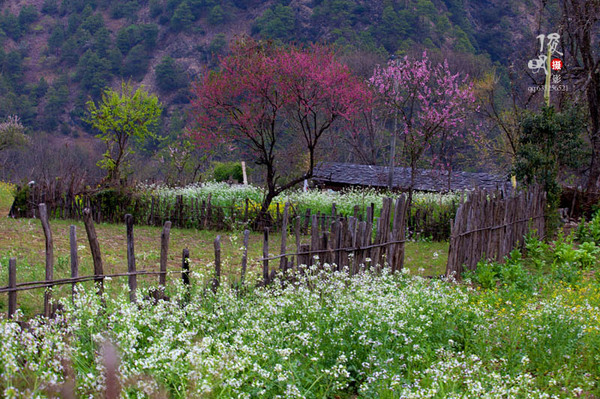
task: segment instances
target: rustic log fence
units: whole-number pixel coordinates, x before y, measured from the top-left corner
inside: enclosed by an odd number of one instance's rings
[[[500,261],[517,245],[522,245],[527,234],[534,232],[542,239],[545,231],[545,214],[546,194],[538,185],[529,190],[510,197],[505,197],[500,193],[489,193],[485,191],[477,190],[471,193],[466,201],[459,206],[456,216],[452,224],[446,276],[452,275],[459,279],[464,270],[475,270],[478,262],[483,258]]]
[[[270,253],[270,228],[263,229],[263,257],[256,261],[262,265],[262,277],[258,283],[263,286],[272,283],[279,271],[284,279],[307,271],[299,265],[322,270],[327,263],[339,271],[346,268],[351,275],[370,269],[380,272],[382,265],[389,265],[393,272],[401,270],[404,262],[404,246],[406,240],[407,201],[403,195],[394,200],[384,198],[379,218],[375,218],[374,205],[367,206],[365,220],[354,216],[317,219],[318,215],[295,215],[287,203],[282,212],[282,237],[278,256]],[[459,208],[453,224],[446,273],[459,278],[464,269],[475,270],[478,260],[485,258],[500,260],[517,245],[522,243],[527,232],[536,231],[540,238],[544,232],[545,193],[538,186],[530,191],[506,198],[501,195],[478,191],[473,192]],[[82,213],[93,261],[94,275],[79,276],[75,225],[70,227],[71,278],[53,279],[53,244],[46,204],[40,204],[38,209],[46,239],[46,280],[17,283],[16,258],[10,258],[8,270],[8,286],[0,288],[0,293],[8,293],[8,316],[12,318],[17,308],[17,291],[48,288],[44,293],[44,314],[49,317],[53,311],[51,304],[52,286],[71,284],[74,296],[75,284],[94,280],[99,294],[103,292],[103,280],[108,277],[128,277],[130,300],[136,302],[137,275],[158,275],[158,289],[152,292],[155,299],[163,299],[168,275],[167,262],[171,222],[164,222],[161,239],[160,271],[137,270],[135,262],[133,216],[128,214],[125,218],[127,235],[127,258],[128,272],[105,274],[91,210],[86,208]],[[220,236],[216,236],[214,243],[215,271],[209,287],[215,292],[221,284],[221,249]],[[240,279],[241,285],[245,283],[248,261],[249,230],[245,230]],[[184,285],[190,287],[189,249],[183,249],[182,257],[181,276]],[[288,235],[295,235],[294,252],[288,251]],[[304,234],[307,229],[311,234]],[[307,217],[312,219],[308,224]]]
[[[76,192],[57,181],[46,184],[39,183],[25,189],[26,201],[22,197],[11,207],[10,217],[39,217],[38,203],[45,203],[49,218],[81,220],[85,218],[84,210],[89,209],[92,220],[97,223],[122,223],[126,214],[131,214],[138,225],[162,226],[166,221],[170,221],[173,227],[223,231],[249,228],[261,232],[264,226],[269,226],[271,232],[283,230],[285,206],[275,202],[268,220],[257,220],[258,212],[257,204],[247,198],[234,205],[224,206],[216,205],[210,195],[205,199],[185,197],[181,194],[170,198],[131,193],[123,193],[116,189],[106,189],[95,192]],[[450,221],[455,214],[458,203],[440,209],[433,206],[414,207],[408,212],[405,223],[411,238],[431,238],[435,240],[447,240],[450,233]],[[321,232],[342,216],[334,202],[330,212],[316,212],[310,209],[300,210],[290,205],[288,211],[288,224],[300,229],[302,233],[308,234],[318,222]],[[382,210],[382,208],[375,209],[376,204],[355,205],[349,215],[360,221],[365,221]],[[368,214],[369,205],[374,215]]]
[[[374,218],[373,205],[367,208],[367,220],[363,221],[354,217],[337,217],[328,225],[317,220],[318,215],[312,215],[311,234],[307,237],[302,234],[300,215],[295,217],[295,227],[291,228],[291,205],[286,203],[282,215],[282,227],[284,232],[279,250],[280,255],[272,256],[269,250],[269,228],[264,228],[263,257],[257,261],[262,263],[263,273],[259,285],[272,284],[278,270],[289,277],[290,272],[305,272],[297,266],[304,265],[323,268],[325,263],[334,264],[337,271],[347,267],[350,274],[355,274],[373,266],[379,270],[383,264],[390,264],[393,271],[400,270],[403,266],[407,202],[403,196],[394,201],[389,198],[384,199],[380,218]],[[71,284],[73,298],[77,283],[94,281],[99,294],[103,293],[103,282],[108,277],[128,277],[129,300],[136,303],[137,275],[159,275],[158,288],[152,292],[156,299],[164,298],[167,273],[167,259],[171,226],[170,220],[164,223],[161,238],[160,271],[137,270],[135,261],[134,238],[134,218],[130,213],[125,216],[127,255],[127,272],[105,274],[99,245],[91,210],[86,208],[82,212],[93,261],[94,275],[79,276],[76,227],[70,225],[71,278],[54,279],[53,244],[46,203],[38,206],[38,212],[46,238],[46,277],[44,281],[17,283],[16,258],[10,258],[8,286],[0,288],[0,293],[8,293],[8,316],[12,319],[17,307],[17,291],[44,288],[44,316],[49,317],[55,312],[51,305],[52,287]],[[209,287],[216,292],[221,283],[221,252],[220,235],[214,239],[215,272]],[[184,285],[190,286],[189,250],[183,249],[181,277]],[[240,282],[244,283],[248,260],[249,231],[245,230]],[[295,252],[288,252],[287,236],[295,232]],[[279,261],[274,268],[272,261]],[[304,244],[302,240],[308,240],[310,244]]]

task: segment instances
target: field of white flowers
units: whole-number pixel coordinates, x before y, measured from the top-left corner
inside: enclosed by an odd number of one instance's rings
[[[496,398],[597,397],[600,393],[600,281],[589,276],[589,270],[577,270],[578,278],[566,280],[559,274],[527,273],[512,264],[510,277],[501,265],[497,276],[506,275],[502,282],[486,288],[479,284],[457,284],[450,280],[414,278],[406,268],[403,273],[364,274],[351,277],[343,272],[308,270],[297,283],[237,291],[224,287],[214,294],[204,287],[210,276],[194,273],[191,293],[179,285],[170,287],[170,301],[129,303],[126,289],[119,289],[116,281],[109,282],[104,307],[96,295],[80,291],[74,303],[64,300],[64,313],[53,321],[32,320],[24,331],[16,322],[0,319],[0,390],[4,397],[50,397],[73,383],[76,397],[99,397],[105,386],[101,349],[107,341],[116,347],[120,358],[119,379],[126,397],[289,398],[342,398],[346,397],[383,398],[484,397]],[[528,244],[532,249],[544,244],[534,242]],[[111,289],[123,293],[111,296]],[[474,281],[485,276],[474,275]]]
[[[398,195],[384,191],[379,191],[372,189],[354,189],[350,188],[341,191],[323,190],[312,189],[307,191],[297,190],[288,190],[281,194],[275,199],[275,203],[283,204],[288,201],[297,206],[300,210],[308,209],[329,213],[334,202],[338,211],[344,214],[351,215],[355,205],[366,207],[373,203],[380,206],[384,197]],[[233,204],[241,202],[248,198],[258,204],[262,202],[263,194],[261,188],[251,185],[231,185],[224,182],[208,182],[200,184],[193,184],[185,187],[175,188],[158,185],[139,185],[138,190],[144,193],[174,200],[177,195],[182,195],[184,199],[195,198],[205,200],[211,195],[211,201],[214,205],[227,207]],[[443,194],[415,192],[412,200],[417,204],[436,204],[440,206],[448,206],[460,199],[460,193],[447,193]]]
[[[308,208],[313,213],[331,214],[333,204],[335,204],[337,213],[348,216],[353,215],[354,207],[358,204],[360,212],[364,214],[367,207],[371,204],[375,204],[375,217],[379,217],[384,197],[395,197],[400,194],[366,188],[360,189],[349,188],[341,191],[311,189],[307,191],[297,190],[288,190],[276,197],[269,208],[272,217],[276,217],[278,204],[282,213],[285,202],[290,202],[297,214],[303,215]],[[230,185],[226,183],[207,182],[200,184],[195,184],[179,188],[173,188],[157,185],[139,185],[136,190],[144,197],[156,196],[163,201],[174,203],[177,196],[181,195],[184,202],[189,203],[194,200],[208,200],[209,196],[213,205],[223,207],[224,212],[227,216],[233,206],[238,216],[245,211],[245,201],[247,197],[250,202],[250,217],[257,214],[263,199],[263,192],[259,187],[250,185]],[[432,237],[439,240],[448,240],[450,221],[455,215],[462,193],[454,192],[440,194],[434,193],[415,192],[413,196],[413,202],[407,222],[409,230],[409,236]]]

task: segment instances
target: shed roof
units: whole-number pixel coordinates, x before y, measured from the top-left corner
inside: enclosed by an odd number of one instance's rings
[[[448,183],[448,172],[444,171],[428,169],[416,169],[414,189],[419,191],[440,192],[451,190],[462,190],[478,188],[493,190],[499,189],[510,190],[510,182],[505,178],[487,173],[476,173],[457,171],[451,172],[450,189]],[[389,167],[331,162],[324,162],[317,165],[313,174],[313,181],[318,184],[347,185],[353,185],[377,187],[387,187]],[[396,167],[394,173],[393,186],[398,189],[409,190],[411,174],[410,168]]]

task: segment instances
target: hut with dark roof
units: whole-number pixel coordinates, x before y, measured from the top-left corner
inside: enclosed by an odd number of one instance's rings
[[[329,162],[318,163],[313,173],[312,181],[318,187],[336,190],[348,187],[363,187],[386,188],[388,184],[389,167]],[[508,179],[487,173],[476,173],[457,171],[452,171],[448,177],[448,171],[425,169],[416,169],[414,190],[428,192],[443,192],[459,190],[471,190],[477,188],[489,190],[499,190],[510,191],[512,187]],[[411,179],[411,168],[397,167],[394,169],[393,188],[400,191],[408,191]]]

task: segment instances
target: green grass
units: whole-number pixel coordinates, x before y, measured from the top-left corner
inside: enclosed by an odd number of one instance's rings
[[[8,212],[12,204],[14,197],[14,191],[15,187],[12,184],[0,181],[0,216],[5,216]]]

